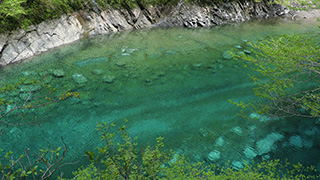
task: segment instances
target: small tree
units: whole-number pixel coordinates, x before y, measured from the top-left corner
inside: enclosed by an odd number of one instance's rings
[[[79,179],[83,179],[87,178],[92,179],[157,179],[159,176],[162,168],[161,167],[165,162],[169,160],[169,156],[162,150],[163,146],[163,138],[157,138],[157,144],[153,149],[149,146],[142,152],[138,152],[137,144],[126,129],[125,125],[120,128],[118,132],[113,132],[114,123],[109,124],[105,123],[99,123],[97,126],[97,130],[101,132],[101,140],[105,142],[105,146],[97,148],[97,152],[91,151],[86,151],[86,154],[94,164],[92,164],[86,168],[74,173]]]
[[[249,66],[259,74],[250,76],[257,86],[254,90],[256,96],[261,98],[261,102],[251,102],[247,103],[241,102],[232,102],[235,104],[242,107],[252,106],[258,113],[268,115],[271,117],[288,117],[292,116],[311,117],[320,117],[320,61],[319,34],[311,37],[305,37],[297,35],[283,35],[280,39],[263,40],[259,42],[251,44],[253,55],[234,55],[235,58],[239,60],[243,60],[247,62],[245,67]]]

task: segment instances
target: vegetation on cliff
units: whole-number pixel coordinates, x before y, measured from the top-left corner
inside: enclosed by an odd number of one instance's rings
[[[82,10],[89,10],[95,8],[104,9],[109,7],[120,8],[125,8],[129,9],[135,6],[143,6],[147,4],[168,4],[173,3],[176,1],[162,0],[110,0],[76,0],[72,1],[66,0],[2,0],[0,3],[0,33],[14,30],[18,28],[26,28],[31,25],[39,23],[48,19],[56,18],[62,15]]]

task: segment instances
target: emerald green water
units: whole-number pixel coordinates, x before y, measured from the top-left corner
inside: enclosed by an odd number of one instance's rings
[[[95,37],[57,48],[22,63],[7,66],[0,71],[1,84],[16,82],[22,78],[33,79],[48,78],[47,82],[60,90],[70,89],[81,92],[80,100],[76,99],[70,99],[37,111],[30,111],[25,118],[31,118],[35,116],[44,118],[42,123],[34,126],[28,125],[4,127],[3,133],[0,137],[0,146],[3,150],[0,154],[10,150],[20,155],[28,147],[32,153],[40,148],[61,146],[61,136],[70,149],[65,162],[80,160],[78,164],[65,167],[65,177],[72,177],[70,173],[88,161],[82,156],[85,150],[92,150],[97,146],[101,145],[99,133],[95,131],[95,127],[98,122],[116,122],[121,125],[123,118],[129,119],[127,125],[131,135],[139,137],[138,141],[141,146],[154,144],[155,138],[160,136],[164,137],[166,148],[175,150],[179,154],[184,154],[193,161],[204,161],[210,162],[207,157],[210,152],[216,150],[220,152],[220,158],[213,162],[222,164],[229,161],[257,160],[268,157],[260,154],[254,158],[247,158],[243,152],[246,147],[257,148],[257,142],[272,133],[281,133],[284,137],[274,145],[269,153],[270,159],[277,158],[288,159],[293,162],[302,162],[307,165],[318,165],[320,152],[319,126],[313,125],[316,120],[294,119],[273,122],[268,124],[255,120],[244,119],[236,115],[240,109],[229,103],[228,98],[237,101],[255,100],[252,89],[254,85],[248,76],[251,71],[242,67],[243,63],[222,58],[223,52],[232,48],[239,52],[249,48],[244,40],[256,41],[262,38],[279,37],[282,33],[291,34],[296,33],[310,35],[320,32],[315,22],[305,21],[288,21],[277,19],[271,19],[211,28],[194,30],[182,28],[152,29],[133,31]],[[290,144],[290,137],[298,135],[306,142],[313,142],[298,148]],[[52,75],[55,70],[62,70],[66,73],[64,77],[58,78]],[[87,81],[82,83],[77,83],[73,76],[84,76]],[[307,130],[313,131],[314,135],[308,135]],[[240,45],[240,50],[234,47]]]

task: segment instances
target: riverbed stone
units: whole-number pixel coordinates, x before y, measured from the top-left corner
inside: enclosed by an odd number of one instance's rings
[[[237,126],[233,128],[232,127],[231,131],[239,135],[241,135],[243,131],[242,130],[239,126]]]
[[[111,75],[105,75],[102,77],[102,81],[106,83],[113,83],[115,79],[115,76]]]
[[[232,161],[231,165],[233,169],[234,167],[235,170],[239,170],[244,168],[244,166],[242,162],[238,161]]]
[[[221,155],[220,151],[216,150],[212,151],[208,154],[207,158],[208,156],[208,160],[209,160],[213,162],[219,159],[220,159],[220,153]]]
[[[36,73],[32,71],[24,71],[21,73],[25,76],[28,76],[33,75]]]
[[[52,73],[54,77],[60,78],[65,76],[65,72],[63,70],[57,69],[55,71],[54,69]]]
[[[253,159],[254,158],[258,155],[256,151],[250,146],[246,146],[246,147],[243,152],[245,156],[249,159]]]
[[[37,91],[41,89],[41,85],[40,84],[36,84],[34,85],[24,85],[20,87],[20,92],[22,93],[26,93],[33,92]]]
[[[250,54],[253,53],[249,50],[244,50],[243,52],[246,54]]]
[[[101,69],[96,69],[92,71],[93,74],[98,75],[102,75],[104,71]]]
[[[118,61],[117,63],[116,61],[116,66],[121,67],[125,66],[125,63],[120,61]]]
[[[218,146],[223,146],[224,144],[224,139],[221,135],[215,142],[215,145]]]
[[[271,150],[275,148],[274,143],[284,138],[284,136],[282,134],[274,132],[275,133],[268,134],[265,138],[258,141],[257,140],[256,146],[258,151],[258,155],[262,155],[270,152]]]
[[[303,147],[303,143],[301,137],[298,135],[294,135],[290,137],[289,140],[290,145],[297,148],[302,148]]]
[[[318,134],[319,130],[315,127],[311,127],[307,129],[304,131],[305,136],[306,135],[309,136],[313,136],[317,134]]]
[[[191,67],[195,68],[199,68],[203,65],[200,63],[195,63],[191,65],[193,66]]]
[[[88,81],[86,77],[84,75],[77,73],[76,73],[72,75],[73,80],[78,84],[83,84],[87,82]]]

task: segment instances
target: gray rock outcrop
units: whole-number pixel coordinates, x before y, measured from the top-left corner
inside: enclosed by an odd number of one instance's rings
[[[58,19],[50,20],[42,23],[36,26],[32,26],[27,30],[19,30],[5,34],[0,34],[0,66],[4,66],[36,55],[55,47],[73,42],[87,36],[110,33],[133,29],[138,29],[159,26],[184,26],[190,28],[205,27],[225,24],[233,22],[242,22],[256,17],[263,18],[274,16],[283,12],[282,6],[269,4],[265,1],[257,2],[241,1],[226,3],[222,3],[210,5],[199,5],[186,3],[182,0],[179,4],[175,6],[155,7],[151,6],[147,8],[141,7],[131,10],[123,10],[110,9],[103,11],[92,11],[80,12],[69,15],[65,15]]]

